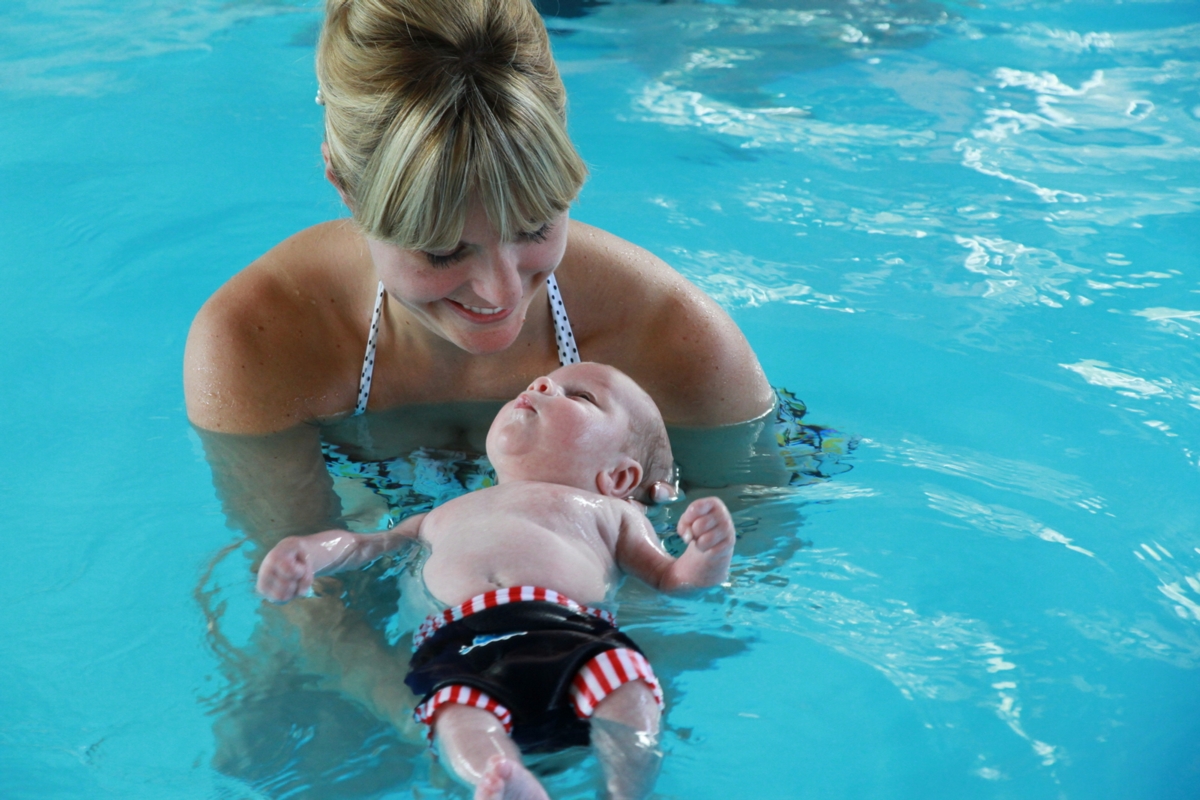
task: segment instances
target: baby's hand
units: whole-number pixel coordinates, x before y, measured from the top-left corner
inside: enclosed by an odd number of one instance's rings
[[[274,546],[264,559],[259,569],[256,588],[258,592],[272,602],[283,603],[308,593],[312,586],[315,569],[305,547],[305,543],[302,537],[287,537]]]
[[[732,550],[736,537],[731,515],[723,502],[718,497],[707,497],[693,501],[682,514],[677,526],[677,531],[684,542],[703,553],[715,556],[728,556]]]

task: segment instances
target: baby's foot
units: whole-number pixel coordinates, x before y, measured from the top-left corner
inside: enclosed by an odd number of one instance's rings
[[[519,763],[494,755],[489,761],[484,774],[476,787],[475,800],[549,800],[548,795],[534,776]]]

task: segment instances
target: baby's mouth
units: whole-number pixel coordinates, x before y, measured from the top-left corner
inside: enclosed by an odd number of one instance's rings
[[[536,413],[534,408],[527,395],[522,392],[515,400],[513,404],[513,408],[516,409],[533,411]]]

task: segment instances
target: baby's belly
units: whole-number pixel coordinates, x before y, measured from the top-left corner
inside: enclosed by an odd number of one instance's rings
[[[608,598],[616,578],[610,560],[585,543],[568,541],[552,534],[519,538],[505,537],[503,542],[474,541],[470,546],[435,546],[423,569],[426,586],[435,598],[449,606],[457,605],[479,594],[496,589],[527,585],[551,589],[584,604],[602,603]]]

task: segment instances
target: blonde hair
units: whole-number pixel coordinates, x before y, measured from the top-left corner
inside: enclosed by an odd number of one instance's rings
[[[509,241],[564,212],[576,196],[588,172],[566,132],[566,93],[551,54],[546,28],[529,0],[327,0],[326,17],[317,50],[316,68],[325,110],[325,132],[332,172],[350,202],[354,218],[367,235],[411,249],[446,250],[458,245],[471,196],[478,197],[501,236]]]

